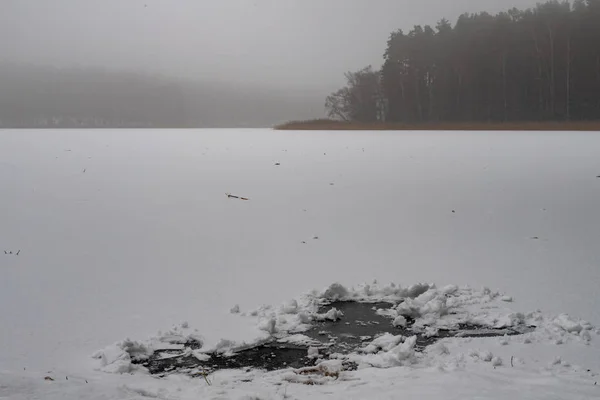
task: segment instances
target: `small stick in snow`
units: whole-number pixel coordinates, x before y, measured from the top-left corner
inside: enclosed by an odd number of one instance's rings
[[[249,199],[244,197],[236,196],[229,193],[226,193],[226,195],[228,198],[232,198],[248,201]]]
[[[66,380],[68,381],[68,376],[66,376]]]
[[[513,360],[514,356],[511,356],[511,367],[514,367],[513,362]]]
[[[18,250],[16,254],[18,256],[21,250]]]
[[[211,387],[212,383],[208,378],[208,375],[205,369],[203,368],[201,373],[200,373],[204,378],[204,379],[209,387],[210,385]]]
[[[85,167],[83,170],[83,173],[87,172],[86,171]]]

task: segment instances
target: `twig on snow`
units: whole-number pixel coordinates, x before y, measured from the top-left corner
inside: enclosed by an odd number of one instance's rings
[[[233,198],[242,200],[247,201],[250,199],[248,198],[242,197],[233,195],[229,193],[226,193],[226,196],[229,198]]]
[[[208,375],[205,369],[203,367],[201,374],[204,378],[208,386],[211,386],[212,384],[212,382],[208,379]]]

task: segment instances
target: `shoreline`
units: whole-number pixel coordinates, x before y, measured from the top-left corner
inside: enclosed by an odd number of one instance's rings
[[[396,131],[600,131],[600,121],[579,121],[563,122],[543,121],[494,123],[490,122],[438,122],[416,123],[361,123],[327,120],[310,120],[306,121],[293,121],[278,125],[273,128],[275,130],[303,130],[346,131],[350,130],[379,131],[387,130]]]

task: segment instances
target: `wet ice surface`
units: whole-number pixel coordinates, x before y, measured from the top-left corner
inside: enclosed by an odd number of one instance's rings
[[[412,329],[413,319],[407,317],[408,323],[406,328],[396,327],[392,324],[392,319],[376,311],[393,308],[397,303],[377,302],[336,301],[322,306],[317,313],[325,313],[333,308],[343,312],[343,317],[336,321],[327,320],[314,322],[312,327],[302,334],[311,339],[311,343],[303,344],[291,343],[286,340],[290,335],[269,340],[250,347],[239,349],[229,354],[216,352],[206,353],[206,360],[201,360],[189,351],[200,348],[199,344],[192,341],[184,344],[184,349],[170,350],[157,350],[147,360],[134,360],[134,363],[143,365],[153,374],[165,375],[173,373],[183,373],[193,375],[200,375],[223,369],[263,369],[269,371],[290,368],[299,368],[311,366],[333,354],[347,354],[361,351],[365,344],[386,333],[394,335],[417,336],[416,350],[421,351],[444,337],[489,337],[512,336],[530,332],[533,327],[524,325],[501,329],[469,324],[459,324],[458,329],[438,329],[435,334],[428,334],[419,329]],[[343,366],[348,370],[355,369],[357,364],[346,362]],[[317,348],[319,356],[310,356],[309,348]]]

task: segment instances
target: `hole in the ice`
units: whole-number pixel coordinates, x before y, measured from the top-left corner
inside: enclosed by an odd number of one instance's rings
[[[391,318],[383,314],[395,305],[391,303],[371,303],[344,301],[330,303],[318,310],[319,313],[325,313],[334,307],[344,313],[341,320],[315,322],[309,330],[302,333],[313,341],[312,346],[319,348],[318,356],[309,356],[309,346],[279,342],[281,338],[238,351],[233,354],[208,353],[206,360],[202,361],[195,357],[188,349],[195,350],[200,348],[200,343],[192,341],[185,343],[182,350],[165,349],[156,351],[148,359],[133,361],[147,367],[151,374],[165,375],[173,373],[182,373],[194,376],[224,369],[263,369],[269,371],[290,368],[300,368],[315,365],[317,361],[328,357],[333,354],[346,354],[358,351],[375,338],[385,333],[408,336],[417,335],[416,351],[421,351],[442,338],[453,337],[493,337],[518,335],[530,331],[531,327],[523,326],[503,329],[467,324],[460,324],[457,329],[439,329],[435,334],[427,335],[419,330],[413,330],[415,319],[406,316],[407,324],[405,328],[395,327]],[[345,366],[348,370],[355,368],[356,364],[349,363]]]

